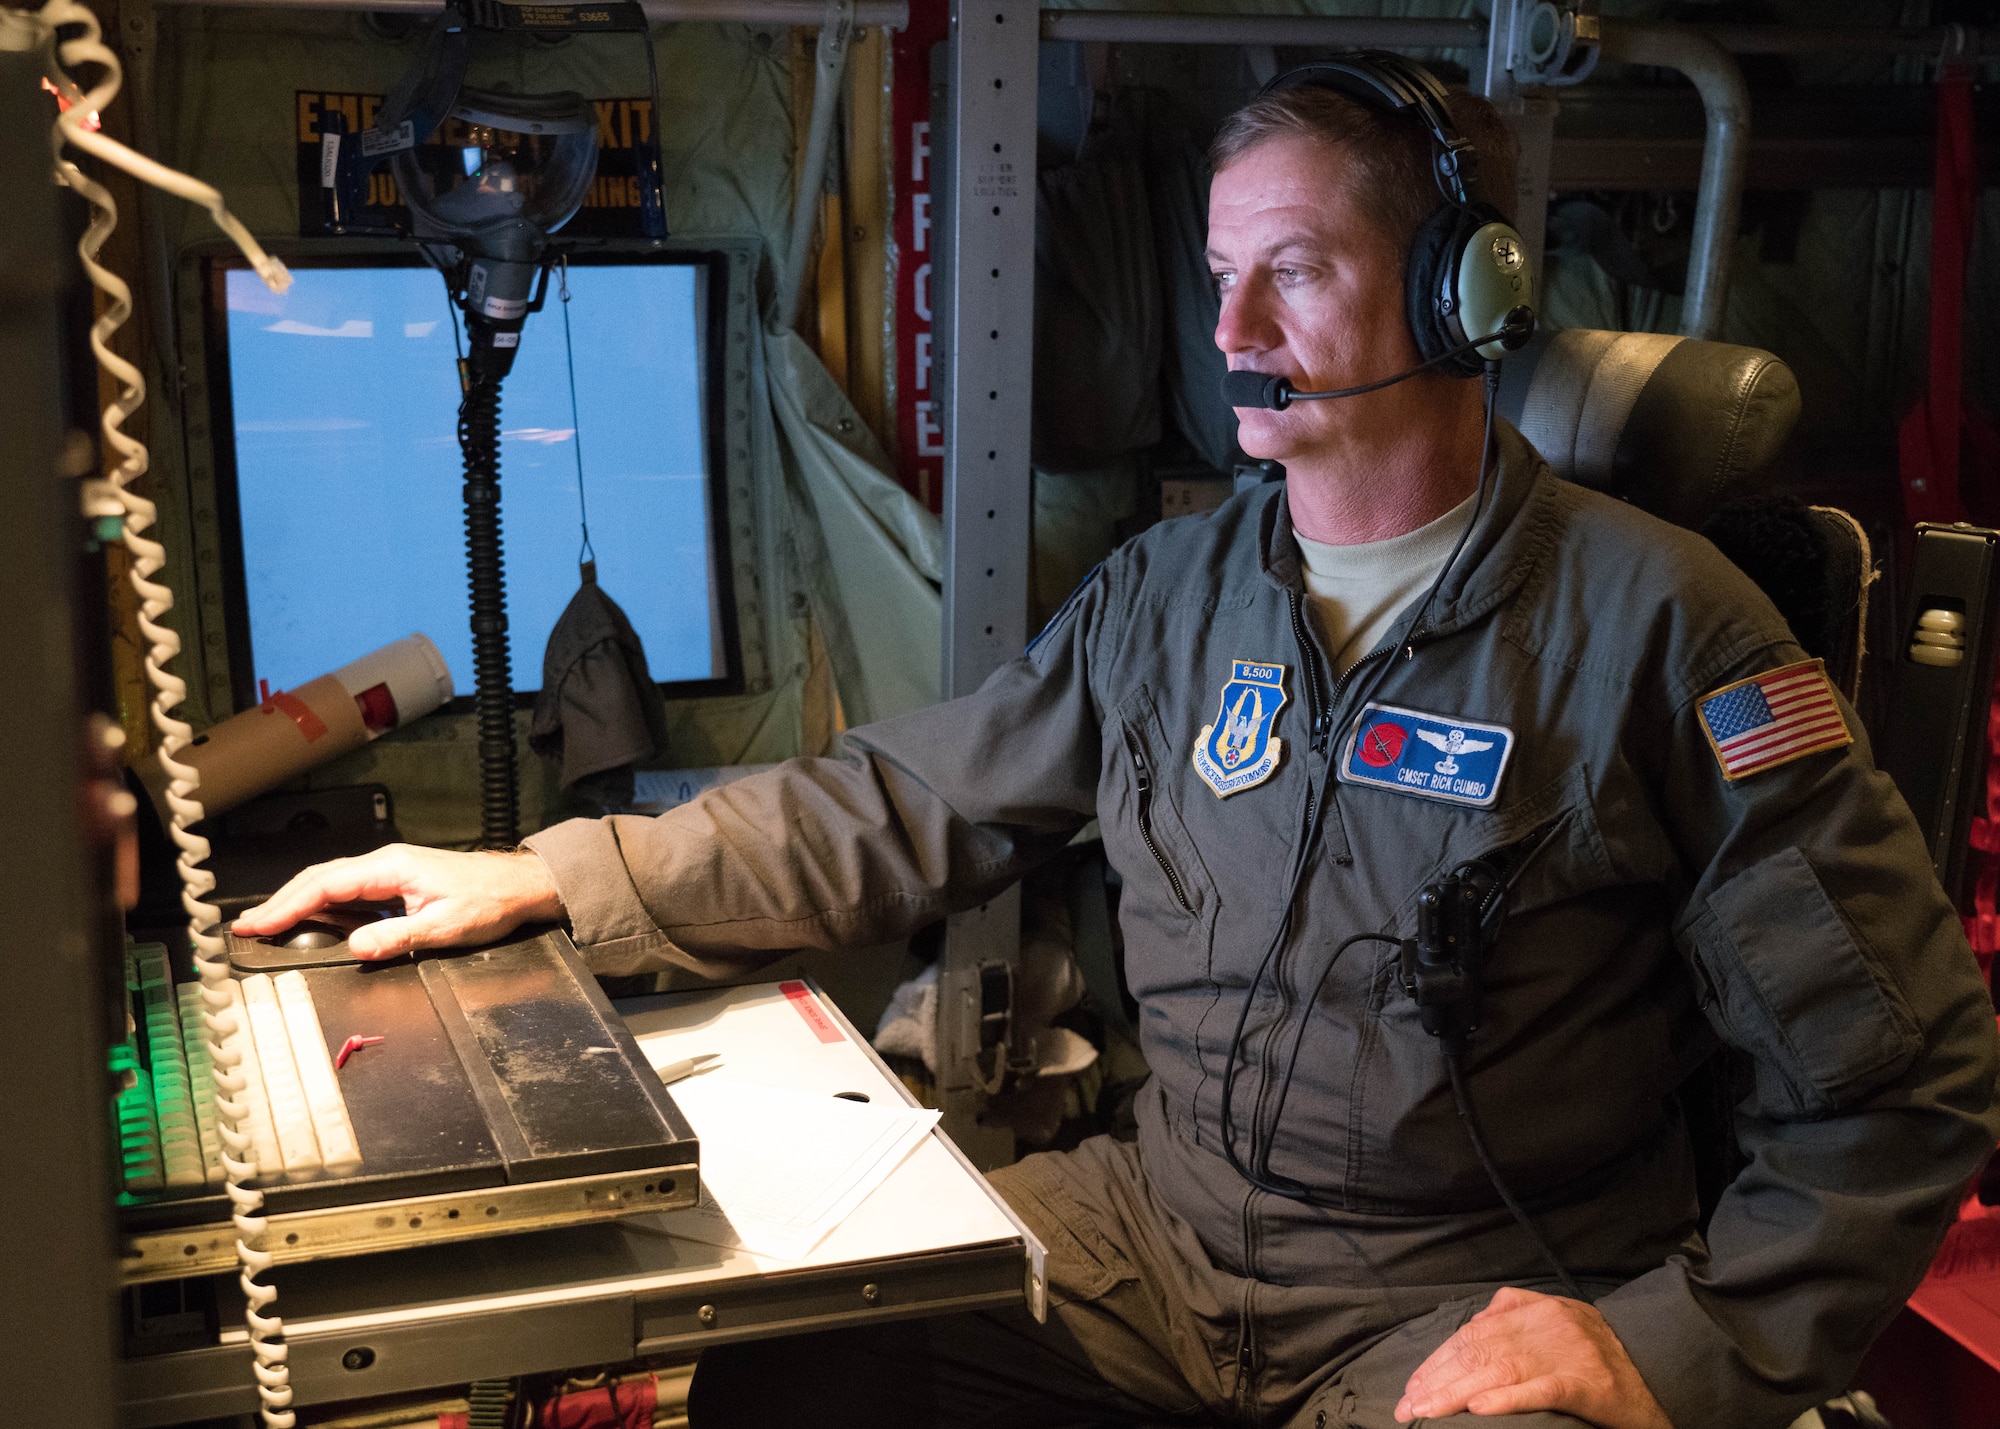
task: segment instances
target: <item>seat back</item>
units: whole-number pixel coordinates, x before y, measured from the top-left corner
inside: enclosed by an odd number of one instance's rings
[[[1771,465],[1797,422],[1801,401],[1797,381],[1786,364],[1763,350],[1667,335],[1572,329],[1541,333],[1503,364],[1498,407],[1563,478],[1606,492],[1674,523],[1697,529],[1718,507],[1768,489]]]
[[[1766,591],[1808,653],[1826,660],[1830,674],[1851,700],[1857,699],[1872,556],[1866,534],[1848,514],[1773,494],[1775,459],[1798,422],[1801,393],[1789,367],[1763,350],[1661,334],[1572,329],[1541,333],[1503,365],[1498,406],[1562,477],[1613,495],[1674,523],[1700,530]]]

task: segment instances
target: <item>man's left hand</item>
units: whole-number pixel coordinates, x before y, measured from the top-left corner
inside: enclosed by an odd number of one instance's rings
[[[1673,1429],[1605,1318],[1593,1306],[1576,1300],[1507,1287],[1432,1353],[1411,1377],[1394,1414],[1399,1423],[1466,1412],[1491,1416],[1553,1410],[1609,1429]]]

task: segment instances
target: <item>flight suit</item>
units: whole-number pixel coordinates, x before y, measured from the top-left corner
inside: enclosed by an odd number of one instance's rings
[[[850,732],[843,759],[793,761],[662,816],[563,823],[528,840],[552,870],[584,953],[605,974],[666,965],[737,975],[767,951],[880,944],[989,896],[1059,849],[1093,816],[1124,884],[1118,918],[1152,1081],[1140,1097],[1137,1147],[1031,1158],[995,1181],[1086,1253],[1054,1316],[1091,1353],[1092,1310],[1136,1283],[1149,1288],[1161,1351],[1207,1415],[1249,1423],[1377,1418],[1341,1379],[1420,1321],[1440,1341],[1502,1283],[1548,1287],[1549,1271],[1503,1208],[1456,1115],[1442,1058],[1383,943],[1332,951],[1354,932],[1412,933],[1419,889],[1465,859],[1522,860],[1485,978],[1483,1022],[1464,1059],[1469,1093],[1500,1168],[1568,1269],[1593,1296],[1671,1419],[1683,1426],[1780,1424],[1842,1383],[1923,1272],[1964,1186],[1998,1136],[1994,1010],[1912,819],[1843,703],[1856,742],[1730,781],[1697,714],[1705,695],[1806,658],[1762,593],[1702,539],[1555,477],[1504,425],[1493,487],[1406,658],[1397,635],[1337,681],[1312,626],[1282,485],[1244,493],[1211,514],[1162,523],[1113,554],[1030,647],[970,696]],[[1412,723],[1486,729],[1507,753],[1487,805],[1351,779],[1362,699]],[[1755,1069],[1736,1124],[1748,1162],[1698,1236],[1688,1137],[1672,1094],[1724,1042]],[[1229,1160],[1313,1189],[1311,1202],[1254,1187]],[[1218,726],[1257,756],[1217,781]],[[1120,1389],[1165,1410],[1156,1382],[1101,1365]],[[1309,827],[1316,828],[1288,910],[1285,895]]]

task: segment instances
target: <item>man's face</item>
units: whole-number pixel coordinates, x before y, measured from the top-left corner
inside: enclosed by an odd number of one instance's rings
[[[1393,250],[1372,218],[1358,209],[1349,179],[1352,162],[1341,150],[1305,137],[1282,136],[1258,143],[1213,178],[1210,195],[1208,259],[1222,305],[1214,339],[1231,367],[1282,375],[1298,390],[1322,390],[1357,385],[1402,371],[1418,361],[1403,308],[1403,254]],[[1413,394],[1410,383],[1366,398],[1293,404],[1288,410],[1238,409],[1240,445],[1251,456],[1289,462],[1340,446],[1341,435],[1360,421],[1382,419]]]

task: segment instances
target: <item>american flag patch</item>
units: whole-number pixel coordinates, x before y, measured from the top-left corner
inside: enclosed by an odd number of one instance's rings
[[[1722,688],[1702,698],[1698,706],[1701,722],[1726,778],[1733,781],[1814,752],[1844,747],[1853,743],[1820,659],[1793,664]]]

